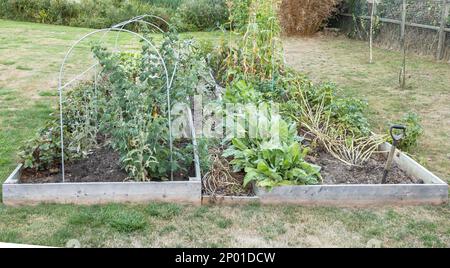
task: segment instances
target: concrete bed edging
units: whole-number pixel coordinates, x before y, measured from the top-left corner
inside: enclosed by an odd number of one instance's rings
[[[185,203],[196,204],[200,205],[202,200],[201,191],[201,181],[192,178],[188,181],[158,182],[92,182],[70,183],[52,183],[22,184],[18,183],[21,173],[22,167],[20,164],[4,183],[2,189],[4,205],[32,205],[40,203],[83,204],[122,203],[140,203],[153,201]]]
[[[286,186],[275,187],[271,190],[267,190],[259,187],[255,187],[255,193],[260,199],[260,203],[273,204],[278,204],[283,203],[307,205],[361,206],[380,205],[407,205],[430,204],[436,205],[447,203],[448,199],[448,185],[443,181],[411,158],[397,149],[394,158],[395,163],[404,171],[409,175],[423,180],[425,184],[350,184],[330,185]],[[391,145],[387,143],[380,146],[380,151],[385,152],[390,151]]]

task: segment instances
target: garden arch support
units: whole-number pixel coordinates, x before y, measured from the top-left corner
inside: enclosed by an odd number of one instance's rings
[[[157,16],[151,15],[141,15],[115,25],[109,28],[95,30],[79,38],[69,49],[66,53],[62,63],[60,67],[58,81],[59,105],[60,129],[61,157],[61,165],[62,181],[65,182],[64,136],[63,100],[63,89],[80,78],[94,68],[100,64],[98,62],[88,68],[79,74],[67,83],[63,84],[63,79],[66,63],[75,48],[84,40],[96,34],[103,33],[101,40],[105,37],[105,35],[113,31],[118,32],[115,41],[115,48],[117,50],[119,33],[123,32],[128,33],[146,42],[156,53],[159,61],[162,65],[165,78],[166,90],[168,123],[169,131],[170,161],[172,164],[173,160],[173,141],[171,123],[171,109],[170,90],[177,69],[178,61],[175,65],[172,76],[169,78],[169,73],[165,62],[155,45],[146,37],[136,32],[130,30],[124,29],[130,23],[140,22],[152,27],[162,33],[165,33],[161,28],[150,22],[143,20],[146,18],[155,18],[160,20],[169,26],[169,24],[163,19]],[[194,126],[192,121],[192,117],[191,115],[189,123],[192,135],[192,141],[194,149],[194,159],[196,178],[195,176],[196,181],[201,179],[199,159],[197,152],[197,142],[196,142]],[[171,179],[173,179],[173,172],[171,169]],[[97,80],[97,73],[95,76],[95,83]]]

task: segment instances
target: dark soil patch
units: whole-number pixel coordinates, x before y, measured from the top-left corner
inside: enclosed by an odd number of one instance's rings
[[[324,151],[321,150],[307,156],[306,160],[322,167],[321,174],[323,178],[323,184],[381,184],[386,159],[383,155],[379,154],[374,155],[364,166],[349,166],[343,163]],[[128,174],[120,167],[120,157],[118,152],[116,152],[108,146],[101,146],[93,151],[87,158],[69,163],[65,167],[65,176],[66,182],[122,182],[127,180]],[[223,174],[223,170],[215,174],[213,185],[214,193],[203,190],[206,193],[216,195],[252,195],[252,191],[250,187],[243,189],[242,184],[245,173],[233,173],[228,165],[228,161],[222,161],[219,169],[224,169],[231,175],[232,179],[223,180],[219,177]],[[62,182],[62,177],[58,167],[49,171],[44,171],[24,170],[20,182],[23,183],[49,183]],[[387,184],[420,184],[424,182],[408,175],[394,163],[387,179]],[[187,174],[179,172],[174,174],[174,180],[186,180]],[[193,173],[193,166],[188,173]]]
[[[65,167],[65,182],[122,182],[127,180],[128,175],[120,166],[120,154],[108,146],[101,146],[101,147],[94,149],[92,153],[85,159],[75,161],[71,163],[67,163]],[[62,176],[60,172],[60,167],[47,171],[37,171],[26,168],[22,173],[20,183],[51,183],[62,182]],[[179,181],[186,180],[187,176],[184,172],[174,173],[174,180]],[[194,169],[193,166],[188,173],[191,174]]]
[[[376,154],[362,166],[350,166],[343,163],[324,151],[320,151],[306,158],[306,160],[322,167],[321,173],[323,180],[323,184],[381,184],[386,158],[381,154]],[[392,168],[387,177],[387,184],[422,184],[423,181],[410,176],[409,176],[394,163],[393,163]]]
[[[105,146],[96,149],[85,159],[75,161],[72,163],[68,163],[65,167],[65,182],[123,182],[129,175],[120,167],[120,158],[119,154],[110,148]],[[62,177],[58,169],[58,173],[48,171],[40,172],[36,172],[33,170],[24,170],[21,179],[21,183],[43,183],[62,182]]]

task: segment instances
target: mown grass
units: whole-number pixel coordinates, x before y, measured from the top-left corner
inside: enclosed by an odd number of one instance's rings
[[[317,207],[279,206],[264,206],[257,204],[242,206],[198,206],[157,203],[141,205],[121,205],[117,204],[86,206],[43,204],[36,206],[8,207],[0,203],[0,242],[24,243],[63,247],[76,238],[82,247],[227,247],[231,246],[260,247],[280,246],[285,247],[324,247],[328,246],[355,247],[366,247],[370,241],[384,247],[450,247],[449,205],[433,207],[423,206],[418,207],[349,209]],[[56,106],[56,80],[60,62],[72,41],[91,30],[86,29],[6,21],[0,19],[0,183],[4,180],[17,163],[16,155],[22,143],[32,137]],[[86,66],[89,58],[89,44],[79,49],[69,65],[71,73]],[[222,35],[215,33],[194,33],[200,39],[213,41]],[[124,35],[120,42],[125,46],[129,40]],[[26,66],[32,70],[22,70],[16,66]]]
[[[201,207],[160,203],[153,203],[145,205],[120,205],[116,204],[89,206],[53,205],[49,204],[30,207],[13,208],[0,205],[0,240],[5,242],[20,243],[30,243],[62,247],[75,238],[82,247],[222,247],[234,246],[255,247],[287,246],[292,247],[365,247],[371,243],[383,247],[448,247],[450,243],[450,228],[447,223],[450,215],[448,206],[436,207],[418,207],[358,209],[347,209],[316,207],[248,205],[244,206],[211,206]]]

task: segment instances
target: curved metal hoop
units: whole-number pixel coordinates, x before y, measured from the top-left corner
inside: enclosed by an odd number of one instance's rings
[[[164,74],[166,78],[166,85],[168,109],[169,131],[169,136],[171,156],[171,164],[173,161],[173,157],[172,153],[173,149],[173,145],[171,125],[170,96],[170,89],[171,83],[169,79],[169,74],[164,60],[158,50],[151,41],[146,38],[140,34],[135,32],[113,26],[114,27],[97,30],[94,31],[85,35],[76,41],[70,48],[66,54],[61,65],[59,74],[58,83],[59,98],[60,110],[60,128],[61,150],[61,167],[62,177],[63,183],[65,180],[64,153],[64,137],[63,104],[62,92],[64,88],[84,74],[91,70],[93,68],[99,64],[97,63],[90,67],[79,75],[64,85],[62,85],[62,81],[64,73],[64,69],[66,62],[71,54],[74,48],[81,42],[87,38],[95,34],[103,32],[107,33],[113,31],[130,33],[131,34],[138,37],[146,42],[157,54],[157,56],[162,65],[164,70]],[[129,20],[128,23],[132,23],[132,20]],[[173,175],[171,173],[171,178]]]

